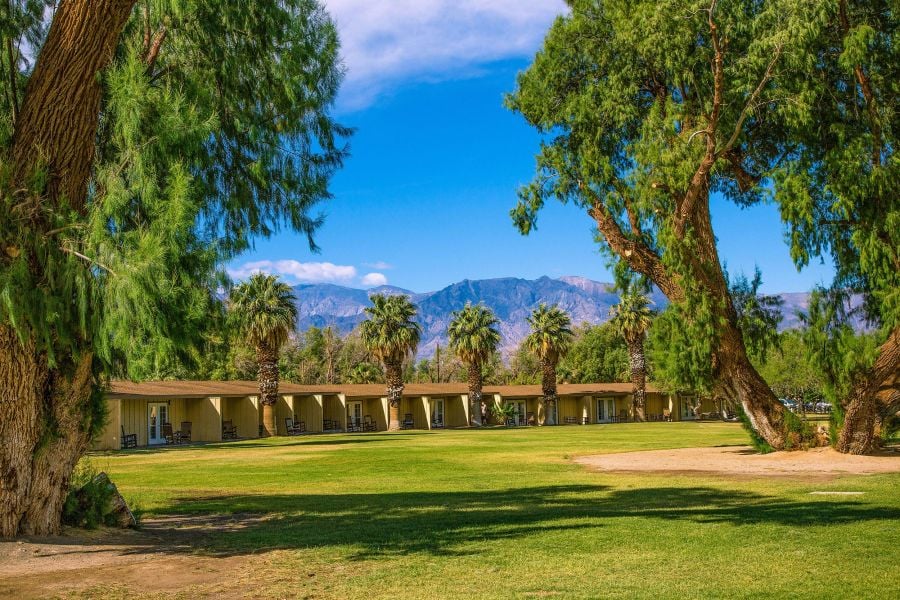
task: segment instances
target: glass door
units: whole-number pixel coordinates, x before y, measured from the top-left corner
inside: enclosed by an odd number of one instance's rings
[[[162,444],[166,443],[162,431],[163,424],[168,423],[168,405],[165,403],[148,403],[148,445]]]
[[[348,426],[361,426],[362,422],[362,402],[356,401],[348,403]]]
[[[444,426],[444,399],[437,399],[433,401],[432,408],[432,424],[436,426]]]

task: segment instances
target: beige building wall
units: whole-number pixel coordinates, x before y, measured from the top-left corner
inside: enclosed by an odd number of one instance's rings
[[[444,404],[444,411],[445,427],[466,427],[468,424],[468,413],[467,409],[468,399],[468,395],[443,396]]]
[[[117,450],[121,448],[121,401],[118,399],[106,399],[107,418],[103,430],[93,442],[92,448],[95,450]]]
[[[323,409],[323,420],[328,420],[335,421],[342,430],[346,431],[347,419],[347,409],[341,396],[337,395],[322,395]],[[363,406],[363,414],[365,414],[365,403]]]
[[[323,395],[314,395],[312,396],[293,396],[293,407],[296,420],[304,423],[307,432],[320,433],[323,429]]]
[[[238,438],[258,438],[259,406],[256,397],[247,397],[230,397],[221,399],[222,407],[222,421],[231,420],[233,424],[237,429]]]

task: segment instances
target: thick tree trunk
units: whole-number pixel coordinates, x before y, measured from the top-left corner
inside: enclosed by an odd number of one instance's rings
[[[484,409],[483,405],[482,382],[481,366],[473,363],[468,365],[468,384],[470,412],[470,424],[474,426],[483,426],[483,421],[482,417]]]
[[[277,363],[277,352],[266,344],[259,344],[256,349],[259,368],[257,377],[263,414],[263,437],[277,436],[277,427],[275,415],[275,408],[278,396],[279,374]]]
[[[541,359],[542,381],[542,389],[545,417],[545,423],[548,425],[556,425],[556,406],[558,398],[557,393],[556,361],[548,359]]]
[[[389,407],[389,431],[396,431],[400,430],[400,417],[399,412],[404,387],[402,373],[402,364],[385,363],[385,374]]]
[[[641,335],[628,340],[628,344],[631,376],[633,400],[634,420],[640,422],[645,421],[646,364],[644,351],[643,338],[643,333]]]
[[[15,199],[14,208],[29,219],[21,225],[38,229],[50,227],[40,215],[65,203],[84,214],[100,104],[101,85],[98,73],[107,66],[135,0],[61,0],[28,83],[9,153],[15,190],[28,190],[28,195]],[[0,325],[0,510],[0,535],[7,537],[21,533],[45,535],[59,532],[62,507],[72,469],[88,446],[91,423],[90,404],[94,387],[91,352],[85,350],[75,363],[64,361],[51,369],[44,354],[29,339],[19,340],[7,326]],[[30,176],[39,171],[46,172],[46,188],[38,190],[30,189]],[[35,273],[39,281],[44,274]]]
[[[876,449],[878,440],[878,429],[883,418],[888,416],[892,408],[896,411],[896,405],[900,400],[900,392],[897,385],[900,372],[900,328],[895,328],[879,349],[879,354],[873,366],[856,384],[845,402],[845,420],[835,447],[839,452],[853,454],[863,454],[871,452]]]

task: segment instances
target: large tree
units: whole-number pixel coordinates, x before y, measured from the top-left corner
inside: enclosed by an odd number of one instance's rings
[[[467,367],[467,375],[471,424],[481,426],[484,409],[482,398],[483,376],[482,370],[484,365],[496,352],[500,342],[499,321],[489,307],[481,305],[473,305],[467,302],[464,308],[452,313],[448,331],[449,341],[451,348]]]
[[[389,431],[400,430],[399,410],[404,387],[403,372],[403,361],[416,353],[421,334],[421,328],[414,320],[417,312],[416,307],[407,296],[376,294],[370,297],[373,305],[364,309],[369,318],[360,325],[360,334],[367,349],[383,366],[389,406]]]
[[[542,400],[548,425],[555,425],[557,394],[557,367],[561,358],[565,356],[572,344],[574,335],[571,329],[571,320],[568,314],[557,306],[550,306],[542,303],[526,318],[532,330],[523,342],[527,349],[538,358],[541,369]]]
[[[650,306],[650,299],[644,294],[634,291],[629,291],[622,294],[618,303],[610,308],[611,321],[621,337],[625,340],[628,348],[630,372],[632,387],[634,416],[636,421],[645,421],[645,400],[647,369],[647,364],[644,348],[645,337],[653,319],[653,312]]]
[[[236,286],[230,294],[229,312],[244,340],[255,349],[257,364],[257,378],[263,412],[263,430],[265,436],[278,435],[275,417],[279,380],[279,354],[290,334],[296,330],[298,315],[295,296],[291,288],[275,276],[260,273],[252,276],[247,281]]]
[[[898,23],[896,2],[839,0],[828,4],[828,19],[816,41],[805,101],[796,105],[785,134],[794,145],[774,175],[775,195],[789,229],[793,257],[800,267],[819,255],[830,254],[837,271],[830,294],[820,299],[840,299],[848,293],[862,294],[867,319],[878,331],[880,346],[868,363],[855,370],[854,381],[840,400],[845,418],[835,445],[840,452],[865,453],[875,448],[880,422],[900,410],[900,161],[897,156],[900,49],[896,39]]]
[[[739,401],[755,430],[774,448],[784,448],[794,423],[751,363],[720,260],[710,214],[710,196],[716,192],[741,205],[759,202],[767,192],[766,178],[783,157],[782,135],[793,103],[804,100],[805,74],[814,62],[807,50],[828,16],[829,8],[816,0],[774,0],[770,2],[677,0],[655,1],[569,0],[570,13],[557,19],[530,68],[519,76],[517,89],[506,102],[546,136],[537,159],[536,180],[522,189],[513,219],[524,234],[535,228],[537,214],[549,198],[577,204],[593,219],[608,257],[649,278],[672,302],[701,362],[708,365],[719,394]]]
[[[212,0],[62,0],[58,2],[22,0],[3,3],[0,16],[4,50],[0,134],[0,440],[0,536],[56,533],[72,469],[104,422],[103,386],[110,375],[131,376],[130,360],[159,365],[153,358],[180,353],[187,359],[211,318],[220,267],[256,237],[286,226],[311,236],[319,222],[310,209],[328,196],[328,180],[345,156],[340,137],[349,133],[328,116],[341,76],[335,27],[316,0],[266,0],[250,4]],[[32,70],[20,47],[28,47],[37,60]]]

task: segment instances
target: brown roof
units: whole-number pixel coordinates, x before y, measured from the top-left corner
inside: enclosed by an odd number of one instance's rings
[[[108,396],[112,398],[195,398],[215,396],[228,397],[258,395],[258,384],[254,381],[157,381],[147,382],[113,381]],[[314,394],[344,394],[348,397],[382,397],[386,395],[384,384],[359,384],[303,385],[282,382],[279,386],[279,392],[283,394],[309,395]],[[558,395],[626,394],[631,392],[631,383],[597,383],[593,384],[558,384]],[[409,383],[404,386],[404,396],[432,396],[466,394],[468,385],[461,383]],[[541,385],[509,385],[505,386],[484,386],[484,394],[498,394],[508,397],[536,397],[542,395]],[[647,392],[658,392],[658,388],[648,385]]]

